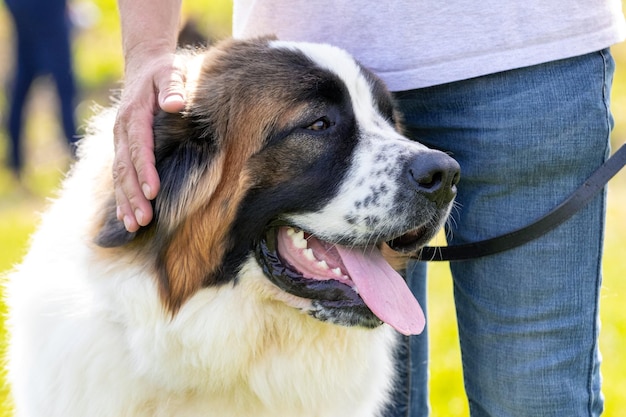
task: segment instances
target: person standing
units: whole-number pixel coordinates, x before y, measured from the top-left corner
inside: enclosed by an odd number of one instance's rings
[[[9,94],[10,106],[8,125],[11,142],[11,151],[9,159],[10,168],[19,179],[24,163],[22,145],[24,121],[24,110],[28,94],[35,79],[43,75],[51,75],[55,83],[60,103],[63,132],[72,151],[76,140],[75,103],[76,87],[72,65],[70,37],[70,22],[68,14],[66,0],[5,0],[14,23],[16,41],[15,48],[15,71]]]

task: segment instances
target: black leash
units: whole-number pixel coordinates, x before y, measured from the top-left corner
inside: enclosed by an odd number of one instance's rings
[[[477,258],[502,252],[522,245],[543,235],[557,227],[571,217],[588,203],[600,192],[613,176],[617,174],[626,164],[626,144],[624,144],[571,195],[562,203],[547,214],[528,226],[516,230],[497,237],[462,245],[437,247],[424,246],[414,259],[425,261],[457,261]]]

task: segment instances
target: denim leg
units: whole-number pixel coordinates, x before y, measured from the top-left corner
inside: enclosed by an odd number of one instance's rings
[[[428,378],[429,378],[428,365],[429,353],[428,346],[428,324],[420,335],[407,337],[410,356],[409,365],[409,405],[410,413],[406,414],[409,417],[426,417],[430,414],[429,401]],[[426,307],[427,303],[427,282],[426,278],[427,268],[427,264],[423,262],[410,262],[407,268],[407,274],[409,286],[422,306],[427,320],[428,320],[428,315]]]
[[[459,161],[462,171],[458,197],[459,208],[451,225],[451,244],[461,244],[492,237],[526,225],[558,205],[604,161],[609,151],[609,137],[612,124],[608,100],[614,65],[607,49],[597,53],[425,89],[396,93],[410,135],[430,146],[448,151]],[[582,211],[551,233],[522,247],[498,255],[451,264],[466,390],[472,417],[545,416],[599,416],[603,407],[600,383],[598,341],[598,311],[605,202],[605,196],[601,195]]]
[[[399,374],[392,405],[383,416],[387,417],[425,417],[429,416],[428,365],[428,319],[426,327],[420,335],[407,337],[403,335],[396,355]],[[429,318],[426,308],[427,302],[426,291],[427,287],[426,274],[427,270],[425,262],[410,262],[407,267],[406,272],[407,281],[413,293],[424,310],[426,318]]]
[[[15,74],[12,82],[10,100],[10,108],[8,120],[8,129],[11,140],[11,152],[9,156],[9,166],[18,175],[22,171],[24,162],[22,145],[23,129],[23,121],[28,93],[36,76],[35,71],[35,65],[30,48],[30,43],[25,39],[27,35],[17,33],[16,50],[17,54]]]
[[[73,71],[69,28],[67,24],[59,24],[54,36],[49,38],[46,44],[46,50],[40,52],[41,59],[45,62],[46,69],[51,75],[56,85],[60,106],[62,127],[69,145],[75,144],[76,140],[75,106],[76,86]]]

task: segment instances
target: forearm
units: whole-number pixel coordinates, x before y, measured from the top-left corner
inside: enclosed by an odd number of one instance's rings
[[[176,42],[179,25],[181,0],[118,0],[118,5],[121,23],[124,58],[127,68],[135,62],[141,63],[145,57],[150,55],[175,52]]]

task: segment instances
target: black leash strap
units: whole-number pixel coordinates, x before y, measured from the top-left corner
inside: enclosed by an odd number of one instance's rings
[[[552,230],[564,222],[585,206],[600,192],[613,176],[617,174],[626,164],[626,144],[624,144],[601,166],[570,196],[558,206],[547,214],[528,226],[516,230],[500,236],[472,243],[454,246],[432,247],[428,246],[421,249],[414,258],[424,261],[457,261],[477,258],[502,252],[520,246],[537,238]]]

